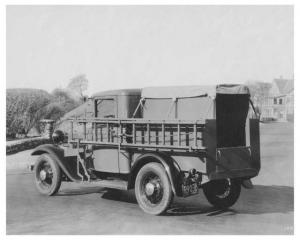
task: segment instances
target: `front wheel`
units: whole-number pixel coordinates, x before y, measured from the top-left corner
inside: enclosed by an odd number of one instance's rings
[[[240,195],[241,189],[241,184],[239,180],[237,179],[223,179],[219,180],[213,180],[203,185],[203,190],[204,194],[209,202],[210,203],[214,206],[221,209],[228,208],[235,204],[235,203],[238,199]]]
[[[168,177],[164,168],[161,164],[154,162],[147,164],[141,168],[137,175],[135,183],[135,194],[139,205],[144,212],[155,215],[158,215],[162,213],[167,210],[173,199],[173,194],[170,182]]]
[[[54,158],[51,154],[43,154],[38,157],[38,158],[35,164],[34,169],[35,181],[37,189],[41,194],[50,196],[55,194],[59,189],[60,188],[62,175],[61,170]]]

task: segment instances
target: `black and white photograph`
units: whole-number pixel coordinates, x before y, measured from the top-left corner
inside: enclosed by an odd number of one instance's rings
[[[131,5],[83,5],[5,5],[6,21],[6,115],[6,133],[5,222],[6,236],[24,235],[294,235],[294,113],[294,84],[294,4],[272,5]]]

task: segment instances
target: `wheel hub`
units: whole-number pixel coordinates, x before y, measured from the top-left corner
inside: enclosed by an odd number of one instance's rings
[[[47,172],[45,170],[41,170],[40,173],[40,178],[43,182],[47,177]]]
[[[150,196],[154,193],[155,189],[155,185],[153,183],[149,182],[150,183],[147,183],[145,187],[145,191],[147,196]]]

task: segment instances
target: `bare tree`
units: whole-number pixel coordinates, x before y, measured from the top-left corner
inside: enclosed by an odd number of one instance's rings
[[[78,106],[81,103],[77,100],[72,98],[69,94],[69,92],[64,89],[58,88],[57,88],[53,90],[52,95],[53,97],[52,102],[58,103],[62,107],[65,112],[67,112]]]
[[[67,87],[69,89],[72,91],[73,91],[79,95],[81,100],[83,101],[84,97],[84,91],[86,91],[88,87],[88,80],[84,74],[80,74],[80,75],[73,77],[70,81]]]

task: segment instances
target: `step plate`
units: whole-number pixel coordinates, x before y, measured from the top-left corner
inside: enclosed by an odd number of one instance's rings
[[[127,181],[115,180],[99,180],[99,181],[83,182],[86,184],[90,184],[94,186],[98,186],[104,188],[110,188],[115,189],[126,190],[128,189],[128,185]]]

